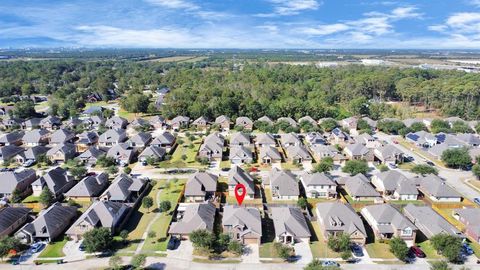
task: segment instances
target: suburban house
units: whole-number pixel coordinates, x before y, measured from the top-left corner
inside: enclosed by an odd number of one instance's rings
[[[190,118],[185,116],[177,116],[171,120],[170,123],[171,128],[175,131],[177,131],[183,128],[187,128],[188,127],[190,122]]]
[[[206,130],[209,126],[210,122],[206,117],[202,116],[196,119],[192,122],[192,125],[196,127],[197,130]]]
[[[16,155],[21,155],[25,150],[24,148],[14,145],[9,145],[1,147],[0,148],[0,161],[4,162],[2,163],[8,162],[13,159]]]
[[[104,116],[98,115],[93,115],[86,119],[85,119],[83,123],[87,126],[93,128],[97,128],[104,124],[107,121],[102,117]]]
[[[6,129],[10,129],[14,127],[19,128],[20,128],[24,121],[24,120],[19,118],[11,117],[8,115],[3,117],[0,126],[1,126]]]
[[[31,147],[40,145],[44,145],[48,144],[50,136],[50,133],[45,129],[34,129],[36,130],[32,130],[26,131],[22,139],[24,145],[28,147]]]
[[[216,208],[214,204],[210,202],[206,202],[204,203],[179,204],[177,211],[176,221],[172,222],[169,228],[168,234],[172,236],[178,237],[182,239],[188,239],[191,232],[195,230],[203,229],[208,231],[213,232],[214,223],[216,211]]]
[[[22,144],[22,139],[24,135],[24,132],[22,131],[15,131],[13,132],[7,133],[1,136],[0,139],[0,144],[1,146],[16,145],[18,146]]]
[[[280,164],[282,160],[282,157],[280,153],[276,147],[268,146],[262,146],[264,147],[260,147],[259,152],[258,161],[263,164]]]
[[[377,205],[369,205],[364,207],[361,211],[361,213],[373,230],[375,236],[375,240],[383,240],[390,239],[394,237],[397,237],[405,241],[408,246],[413,246],[415,243],[416,233],[417,229],[415,225],[394,207],[389,204],[379,204]]]
[[[230,138],[230,144],[229,142],[230,147],[239,146],[244,146],[248,147],[251,146],[250,135],[242,132],[235,132],[237,133],[233,133]]]
[[[129,148],[128,144],[124,143],[120,143],[115,145],[109,149],[108,150],[106,156],[114,159],[116,163],[122,165],[120,166],[125,166],[129,164],[131,162],[135,152],[133,149]]]
[[[290,126],[292,127],[296,127],[298,126],[296,121],[290,117],[281,117],[277,119],[276,123],[282,123],[282,122],[286,123]]]
[[[309,243],[310,241],[311,234],[304,215],[301,209],[297,207],[288,207],[282,206],[280,207],[271,207],[271,218],[273,221],[275,232],[275,241],[286,244],[292,244],[301,242],[305,243]]]
[[[80,240],[82,238],[83,234],[95,228],[108,228],[113,233],[118,229],[123,220],[123,219],[130,209],[128,205],[124,203],[109,201],[95,201],[75,222],[66,232],[65,234],[76,241]]]
[[[412,133],[408,133],[405,137],[406,140],[420,147],[427,148],[432,147],[438,143],[438,141],[437,137],[432,134],[425,131],[417,131],[419,132]]]
[[[110,185],[100,196],[100,200],[116,201],[117,202],[127,202],[125,203],[135,202],[140,196],[147,186],[147,182],[143,179],[135,177],[131,177],[125,174],[121,174],[115,178]]]
[[[108,130],[102,134],[100,136],[98,140],[98,145],[101,147],[110,147],[126,141],[127,139],[126,133],[124,129],[110,129]]]
[[[110,129],[124,129],[127,127],[128,123],[128,121],[124,118],[117,116],[112,116],[111,118],[107,119],[104,126]]]
[[[231,239],[238,241],[242,244],[256,244],[260,245],[262,233],[262,227],[260,211],[254,207],[242,207],[235,205],[226,205],[224,208],[222,222],[223,232],[229,235]]]
[[[128,126],[129,129],[134,129],[150,130],[152,126],[149,121],[146,120],[142,118],[135,118]]]
[[[308,198],[325,198],[334,199],[337,197],[337,193],[336,189],[337,185],[330,177],[330,176],[324,173],[308,173],[300,176],[300,180],[303,186],[305,191]]]
[[[25,161],[30,160],[36,161],[40,155],[44,155],[49,149],[48,147],[42,146],[36,146],[28,148],[24,151],[20,152],[16,155],[12,159],[19,163],[24,163]]]
[[[50,242],[61,237],[70,224],[74,221],[77,216],[77,208],[73,206],[63,206],[58,202],[53,204],[48,208],[40,212],[35,220],[22,227],[15,235],[16,238],[20,240],[21,243],[26,244],[30,244],[39,241],[45,241]]]
[[[32,118],[27,120],[26,120],[23,122],[21,124],[22,129],[28,130],[30,131],[34,129],[38,129],[40,126],[40,121],[43,119],[39,118]]]
[[[262,134],[258,134],[255,139],[255,145],[258,147],[263,147],[267,146],[272,147],[276,147],[276,141],[272,134],[268,133],[260,133]]]
[[[298,146],[302,144],[302,143],[297,134],[293,133],[289,133],[285,134],[282,134],[280,137],[280,142],[283,148],[287,148],[291,146]]]
[[[36,172],[31,169],[28,169],[17,172],[12,171],[0,172],[0,198],[6,197],[10,197],[15,189],[19,191],[22,196],[25,196],[29,194],[31,190],[31,185],[36,179]]]
[[[245,187],[246,191],[245,199],[254,199],[255,195],[255,187],[254,178],[239,166],[233,166],[230,170],[228,176],[228,186],[229,196],[235,196],[235,186],[238,184],[243,184]]]
[[[62,144],[64,143],[54,146],[46,152],[46,155],[49,160],[54,163],[62,163],[66,162],[66,161],[74,158],[76,154],[76,148],[74,144],[70,143],[68,143]]]
[[[11,235],[16,231],[22,226],[24,225],[28,218],[31,211],[31,209],[24,207],[7,207],[9,206],[0,208],[0,237],[2,238]]]
[[[309,132],[305,137],[305,139],[308,145],[312,146],[317,145],[326,145],[327,143],[325,138],[321,133],[317,132]]]
[[[164,132],[155,138],[153,140],[150,144],[152,146],[162,147],[165,148],[166,152],[171,152],[171,150],[173,150],[176,141],[175,136],[168,132]]]
[[[350,136],[344,132],[339,128],[335,128],[331,131],[330,138],[329,137],[330,141],[333,144],[337,144],[342,145],[346,143],[346,142],[350,140]]]
[[[433,201],[438,202],[462,202],[462,197],[456,190],[451,187],[444,181],[442,179],[435,175],[430,174],[422,177],[418,178],[418,188],[421,193],[426,197]]]
[[[292,173],[285,171],[280,170],[276,168],[274,168],[269,172],[267,180],[263,182],[265,188],[269,188],[272,195],[272,200],[297,200],[300,194],[299,189],[299,185],[296,178]]]
[[[154,127],[152,128],[159,129],[164,129],[167,125],[167,123],[164,117],[157,115],[150,118],[149,123]]]
[[[331,236],[336,236],[342,233],[349,234],[351,241],[364,246],[367,236],[367,232],[361,219],[350,205],[339,202],[325,202],[323,203],[318,203],[315,209],[318,223],[325,239],[327,239]]]
[[[223,151],[225,143],[223,136],[218,133],[212,133],[205,138],[203,143],[200,147],[198,152],[198,156],[202,157],[207,158],[210,160],[214,160],[221,161],[223,155]]]
[[[197,172],[188,179],[185,186],[185,191],[184,195],[185,199],[185,202],[202,202],[210,200],[214,198],[217,187],[218,176],[205,172]]]
[[[465,234],[473,239],[478,243],[480,243],[480,208],[463,208],[461,209],[454,209],[452,214],[454,218],[460,221],[465,227]]]
[[[428,239],[438,234],[443,233],[464,238],[464,236],[461,231],[451,224],[429,206],[417,206],[413,204],[408,204],[404,209],[404,214],[418,229],[424,236]]]
[[[232,164],[248,164],[253,162],[253,155],[252,151],[248,148],[243,146],[234,146],[230,148],[229,156],[229,160],[230,160]]]
[[[356,117],[348,117],[350,118],[346,118],[340,121],[340,125],[344,128],[350,131],[351,134],[356,132],[357,128],[358,120]]]
[[[59,129],[52,133],[50,140],[50,145],[58,145],[66,143],[73,143],[73,141],[76,137],[75,133],[69,130],[65,129]]]
[[[61,119],[55,116],[48,116],[40,120],[39,124],[40,128],[49,130],[53,130],[59,128],[61,125]]]
[[[312,125],[313,126],[317,126],[317,122],[310,116],[306,115],[308,116],[304,116],[298,119],[298,123],[301,124],[302,122],[306,122]]]
[[[346,158],[338,149],[331,145],[325,145],[318,144],[310,146],[310,148],[315,159],[319,162],[323,159],[327,157],[332,158],[335,164],[340,164],[347,160],[347,156]]]
[[[464,143],[470,147],[476,147],[480,146],[480,138],[477,136],[473,134],[468,133],[464,133],[462,134],[458,134],[456,135],[456,139]]]
[[[355,137],[355,142],[361,144],[370,149],[374,148],[373,149],[382,147],[382,143],[374,138],[373,136],[367,133],[363,133]]]
[[[145,162],[150,158],[154,160],[159,161],[163,160],[166,154],[166,149],[162,147],[158,146],[149,146],[139,154],[138,159],[141,162]]]
[[[101,173],[99,174],[86,176],[77,184],[67,192],[65,193],[65,197],[78,201],[87,202],[92,201],[99,196],[100,196],[103,191],[107,188],[109,184],[108,175],[105,173]]]
[[[376,191],[369,181],[366,181],[360,177],[348,177],[345,182],[344,189],[353,200],[358,201],[366,201],[377,200],[381,198],[380,194]]]
[[[345,154],[348,159],[353,160],[360,160],[373,161],[373,152],[364,145],[360,143],[357,143],[353,144],[349,144],[345,146],[344,151]]]
[[[86,131],[78,135],[78,139],[75,143],[77,153],[82,153],[86,151],[97,143],[99,139],[97,132],[91,131]]]
[[[372,178],[372,183],[376,188],[383,196],[387,200],[418,200],[418,192],[416,184],[414,180],[408,178],[400,172],[396,170],[390,170],[376,174]]]
[[[285,149],[287,160],[291,162],[296,162],[299,164],[308,164],[312,162],[312,158],[308,150],[307,149],[304,145],[293,145],[286,148]]]
[[[55,167],[57,168],[52,169],[38,179],[34,182],[32,184],[33,195],[39,197],[45,187],[49,189],[55,197],[61,196],[73,187],[76,183],[73,178],[73,177],[68,175],[66,170],[60,167]]]
[[[237,127],[241,127],[245,130],[252,130],[253,128],[253,122],[250,118],[246,117],[238,117],[237,119],[236,117],[235,126]]]
[[[368,117],[363,117],[362,120],[366,121],[368,125],[373,129],[371,130],[375,130],[377,126],[377,121],[374,120]]]
[[[230,129],[230,123],[231,125],[230,118],[228,116],[222,115],[220,116],[218,116],[215,120],[215,124],[219,126],[221,131],[229,131]]]
[[[405,119],[402,121],[406,127],[410,128],[413,124],[418,123],[419,123],[423,124],[423,120],[418,118],[407,118],[409,119]]]
[[[403,151],[392,145],[389,144],[384,146],[377,148],[374,149],[374,157],[382,163],[384,164],[389,163],[395,164],[402,163],[404,160],[404,155]]]
[[[128,147],[136,149],[142,149],[146,147],[150,142],[152,139],[152,137],[150,133],[142,132],[140,132],[130,138],[127,142]]]
[[[256,122],[261,122],[265,123],[269,125],[273,125],[274,123],[272,119],[265,115],[261,117],[256,120]]]
[[[79,155],[78,158],[85,164],[89,166],[94,166],[97,162],[97,160],[100,156],[105,155],[106,155],[106,152],[102,150],[92,146],[87,150]]]

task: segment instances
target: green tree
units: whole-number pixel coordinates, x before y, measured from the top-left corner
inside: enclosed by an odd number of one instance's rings
[[[78,165],[77,166],[69,168],[69,171],[72,176],[77,180],[81,179],[87,173],[87,169],[85,167]]]
[[[171,208],[171,202],[167,200],[160,202],[159,207],[159,211],[163,213],[164,212],[166,212],[170,210]]]
[[[459,148],[455,149],[448,149],[444,151],[443,152],[441,156],[442,161],[449,167],[456,168],[465,168],[470,165],[471,165],[472,161],[472,160],[468,152],[468,149],[464,148]]]
[[[369,114],[369,103],[366,97],[358,97],[351,100],[350,99],[349,105],[348,107],[351,113],[356,116],[367,115]]]
[[[451,262],[458,260],[462,246],[462,239],[458,237],[452,235],[444,234],[438,234],[433,236],[430,240],[435,250],[440,253]]]
[[[329,157],[325,157],[314,167],[313,172],[317,173],[318,172],[328,172],[332,170],[333,170],[334,164],[333,158]]]
[[[52,204],[55,199],[54,195],[47,186],[45,186],[42,191],[39,197],[39,202],[45,206],[48,206]]]
[[[327,244],[330,249],[336,252],[340,252],[349,251],[350,249],[351,240],[349,235],[341,233],[335,236],[330,236],[328,239]]]
[[[239,255],[241,255],[243,251],[243,247],[241,243],[237,241],[233,240],[231,240],[228,245],[228,250],[233,253]]]
[[[146,113],[148,110],[149,101],[149,97],[141,93],[135,92],[134,93],[130,93],[126,95],[121,99],[120,104],[123,109],[129,112],[136,113]]]
[[[326,119],[320,123],[320,126],[325,132],[329,132],[336,128],[338,126],[337,122],[333,119]]]
[[[146,262],[146,255],[142,254],[136,254],[138,255],[134,255],[131,261],[131,265],[136,269],[141,269],[145,266]]]
[[[116,270],[121,270],[123,268],[122,263],[123,265],[123,261],[121,257],[117,255],[113,255],[115,256],[110,257],[109,261],[109,265],[111,269]]]
[[[381,165],[378,165],[377,169],[381,172],[385,172],[389,170],[388,166],[384,164],[379,164]]]
[[[279,257],[285,260],[289,259],[289,258],[295,254],[293,248],[287,245],[277,242],[275,242],[274,245],[275,250],[276,250]]]
[[[430,127],[431,132],[434,133],[439,133],[441,132],[448,133],[451,131],[450,128],[450,124],[446,121],[439,119],[435,119],[433,120],[432,121]]]
[[[303,268],[305,270],[338,270],[341,268],[337,266],[331,266],[325,267],[322,265],[322,261],[317,259],[315,259],[312,261]]]
[[[24,119],[34,117],[36,114],[34,101],[30,99],[24,99],[15,103],[14,107],[12,110],[12,112],[15,117]]]
[[[407,257],[407,255],[409,251],[409,249],[406,243],[403,239],[397,237],[393,237],[389,243],[390,249],[390,250],[399,260],[404,261]]]
[[[448,264],[446,261],[442,260],[440,261],[431,261],[430,264],[430,270],[452,270],[452,269]]]
[[[199,229],[200,230],[195,230],[191,232],[190,237],[190,239],[194,247],[197,248],[209,249],[211,248],[213,243],[214,243],[215,238],[213,234],[207,230]]]
[[[434,174],[436,175],[438,174],[438,170],[434,167],[429,165],[423,164],[419,164],[414,166],[409,170],[412,172],[412,173],[424,175],[430,174]]]
[[[145,196],[142,200],[142,205],[143,207],[148,209],[148,212],[151,207],[152,207],[154,202],[153,198],[149,196]]]
[[[125,244],[127,240],[129,235],[129,231],[124,229],[125,230],[122,230],[119,234],[120,237]]]
[[[102,228],[95,228],[91,230],[86,232],[83,236],[83,244],[85,248],[88,253],[101,252],[106,250],[113,244],[113,239],[109,228],[100,227]]]
[[[480,164],[476,164],[472,166],[472,173],[478,178],[480,178]],[[479,160],[478,157],[477,160]]]
[[[423,131],[421,130],[426,131],[428,130],[426,126],[423,122],[414,122],[410,127],[411,131],[414,132]]]
[[[17,188],[16,188],[12,191],[11,200],[14,203],[20,203],[22,201],[23,197],[22,192]]]
[[[125,167],[124,169],[124,173],[126,174],[130,174],[132,171],[133,170],[129,167]]]
[[[308,206],[308,202],[306,198],[302,197],[300,197],[297,201],[297,206],[298,206],[302,209],[306,209]]]
[[[9,254],[10,250],[13,250],[18,251],[20,244],[19,240],[17,238],[8,236],[5,236],[0,238],[0,256],[3,262],[4,257],[5,257]]]
[[[347,173],[348,173],[353,176],[353,175],[360,174],[366,174],[369,170],[367,162],[364,160],[350,160],[346,162],[344,167],[342,168],[342,172]]]

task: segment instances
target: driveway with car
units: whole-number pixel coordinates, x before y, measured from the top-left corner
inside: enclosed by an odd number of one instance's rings
[[[193,254],[192,256],[193,250],[193,245],[191,241],[189,240],[182,240],[179,246],[174,250],[167,250],[167,257],[170,258],[174,258],[186,260],[192,260],[193,258]]]

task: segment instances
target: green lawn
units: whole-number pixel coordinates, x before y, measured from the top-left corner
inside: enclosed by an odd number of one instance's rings
[[[415,163],[411,162],[405,162],[398,165],[399,170],[400,169],[410,171],[415,165]]]
[[[66,238],[61,241],[53,242],[48,244],[43,251],[39,254],[38,258],[55,258],[64,257],[65,255],[62,250],[67,241],[67,239]]]
[[[299,164],[294,164],[291,162],[282,162],[281,165],[282,169],[285,170],[299,170],[301,168]]]
[[[188,138],[180,138],[185,142],[181,145],[177,145],[173,154],[170,160],[160,162],[160,167],[165,168],[186,168],[190,167],[199,168],[205,168],[206,166],[201,164],[196,160],[197,154],[201,144],[201,139],[198,138],[192,142]],[[183,161],[182,157],[184,154],[187,158]],[[188,147],[191,143],[193,144],[193,148]]]
[[[262,243],[259,248],[260,259],[261,258],[279,258],[279,256],[274,246],[274,242],[269,242],[267,243]]]
[[[26,203],[38,202],[39,200],[39,198],[40,197],[31,195],[27,197],[21,202]]]
[[[341,257],[340,253],[338,253],[328,248],[327,243],[320,228],[320,227],[317,222],[312,222],[311,225],[312,239],[311,237],[310,248],[314,259],[315,258],[339,258]]]
[[[442,258],[442,256],[438,254],[431,244],[432,243],[428,240],[427,240],[420,243],[416,243],[417,246],[420,247],[425,254],[427,259],[437,259]]]
[[[390,252],[390,249],[389,244],[376,242],[374,243],[366,244],[366,246],[365,247],[368,253],[371,258],[389,259],[393,259],[397,258]]]
[[[166,249],[169,238],[167,235],[168,231],[168,228],[172,218],[171,213],[175,209],[179,199],[180,199],[181,191],[186,180],[180,180],[175,183],[171,182],[170,186],[162,190],[160,196],[161,201],[168,200],[171,204],[171,210],[167,213],[162,213],[160,217],[152,224],[151,230],[156,233],[156,237],[152,238],[148,237],[142,249],[142,252],[149,253],[157,251],[166,251]]]

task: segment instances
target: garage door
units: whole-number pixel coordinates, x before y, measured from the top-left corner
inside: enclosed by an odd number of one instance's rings
[[[244,244],[258,244],[259,242],[257,238],[245,238],[244,240]]]

